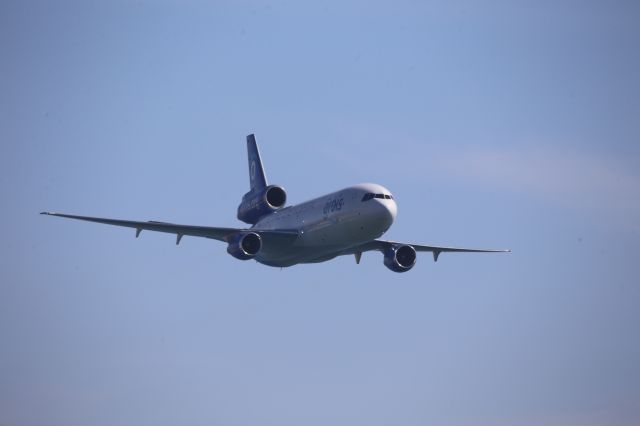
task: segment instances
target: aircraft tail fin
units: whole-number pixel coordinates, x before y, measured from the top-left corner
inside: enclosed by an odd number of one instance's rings
[[[275,185],[268,185],[257,144],[253,133],[246,137],[247,143],[248,160],[250,184],[250,190],[243,197],[238,209],[237,216],[239,220],[249,224],[255,224],[265,216],[283,208],[286,202],[286,192],[282,187]]]
[[[254,134],[247,135],[248,163],[249,167],[250,187],[251,191],[263,189],[267,186],[267,181]]]

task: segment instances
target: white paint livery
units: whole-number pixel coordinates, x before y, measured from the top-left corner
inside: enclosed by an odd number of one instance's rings
[[[417,252],[432,251],[435,262],[441,252],[508,252],[509,250],[472,249],[421,245],[378,240],[392,225],[397,215],[397,206],[390,191],[381,185],[365,182],[297,205],[274,210],[266,210],[263,216],[259,217],[251,228],[227,228],[181,225],[154,221],[144,222],[71,215],[48,212],[42,214],[135,228],[137,238],[142,230],[156,231],[176,234],[178,245],[184,235],[210,238],[225,242],[231,255],[241,260],[254,259],[263,264],[276,267],[286,267],[302,263],[314,263],[326,261],[341,255],[354,254],[358,264],[363,252],[375,250],[383,253],[385,266],[396,272],[406,272],[414,266]],[[250,198],[268,188],[254,136],[250,134],[247,138],[251,191],[244,196]],[[256,169],[261,171],[256,184]]]

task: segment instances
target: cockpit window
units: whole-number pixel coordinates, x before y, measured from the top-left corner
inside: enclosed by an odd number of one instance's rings
[[[386,194],[380,194],[366,193],[363,197],[361,201],[363,202],[368,201],[374,198],[381,199],[392,199],[394,198],[390,195]]]

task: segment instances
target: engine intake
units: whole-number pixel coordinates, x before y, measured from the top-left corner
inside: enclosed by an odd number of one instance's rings
[[[416,251],[411,245],[401,245],[397,244],[390,247],[384,252],[384,265],[391,270],[395,272],[406,272],[413,268],[417,259]]]
[[[238,208],[237,218],[242,221],[249,224],[255,224],[264,216],[284,207],[286,200],[286,192],[281,186],[271,185],[261,190],[248,192],[243,196],[242,201]]]
[[[259,234],[252,232],[247,233],[237,234],[231,239],[227,248],[227,252],[237,259],[244,260],[248,260],[254,258],[258,253],[262,247],[262,240]]]

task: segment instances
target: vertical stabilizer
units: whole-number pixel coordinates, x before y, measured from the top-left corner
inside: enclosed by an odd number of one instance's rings
[[[247,137],[248,160],[250,183],[250,190],[243,197],[238,209],[237,216],[239,220],[249,224],[255,224],[264,217],[284,207],[286,200],[286,192],[282,187],[275,185],[268,186],[256,141],[254,135],[250,133]]]
[[[264,189],[267,185],[267,182],[254,134],[247,135],[248,163],[249,167],[250,187],[251,191]]]

